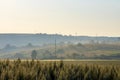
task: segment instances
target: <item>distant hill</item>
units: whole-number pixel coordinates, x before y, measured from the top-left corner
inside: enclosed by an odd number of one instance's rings
[[[55,42],[55,38],[56,40],[56,42],[59,43],[116,43],[120,42],[120,38],[118,37],[98,37],[82,36],[71,36],[71,35],[69,36],[57,34],[0,34],[0,48],[4,48],[5,46],[9,44],[15,46],[20,47],[18,46],[23,46],[29,44],[29,43],[33,45],[37,45],[39,46],[49,44],[54,44]]]
[[[13,59],[18,58],[27,59],[31,59],[31,54],[32,50],[36,50],[38,54],[37,53],[37,58],[40,59],[56,59],[54,58],[61,59],[120,59],[120,37],[99,37],[81,36],[70,36],[55,34],[0,34],[0,58],[3,59],[8,58]],[[55,49],[55,42],[56,44],[56,52]]]

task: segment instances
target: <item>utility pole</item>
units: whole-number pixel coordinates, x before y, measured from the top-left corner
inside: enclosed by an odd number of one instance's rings
[[[96,43],[98,44],[99,43],[98,38],[98,34],[96,34]]]
[[[55,58],[57,58],[56,49],[56,33],[55,36]]]
[[[77,31],[75,34],[75,39],[76,45],[78,41],[77,40]]]

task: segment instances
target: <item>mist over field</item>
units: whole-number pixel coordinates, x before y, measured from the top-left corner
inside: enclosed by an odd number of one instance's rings
[[[6,58],[15,59],[19,58],[24,59],[29,59],[33,58],[31,56],[33,50],[35,50],[37,53],[37,59],[120,59],[120,38],[118,37],[103,37],[93,36],[95,37],[87,36],[75,36],[69,35],[51,34],[0,34],[0,54],[0,58],[5,59],[3,58],[8,59]]]
[[[0,80],[120,80],[120,0],[0,0]]]

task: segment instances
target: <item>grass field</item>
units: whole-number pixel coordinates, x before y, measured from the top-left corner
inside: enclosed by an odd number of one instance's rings
[[[105,60],[86,60],[66,60],[62,61],[58,60],[23,60],[17,59],[19,60],[1,60],[0,63],[0,80],[120,80],[120,61],[118,60],[109,60],[111,61]]]

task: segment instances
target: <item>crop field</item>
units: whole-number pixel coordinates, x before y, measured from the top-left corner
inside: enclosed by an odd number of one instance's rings
[[[1,60],[0,63],[0,80],[120,80],[120,61],[103,61],[97,60],[99,61],[89,60],[83,60],[79,61],[71,60],[59,61],[51,60],[53,61],[47,60],[23,60],[17,59],[19,60]]]

